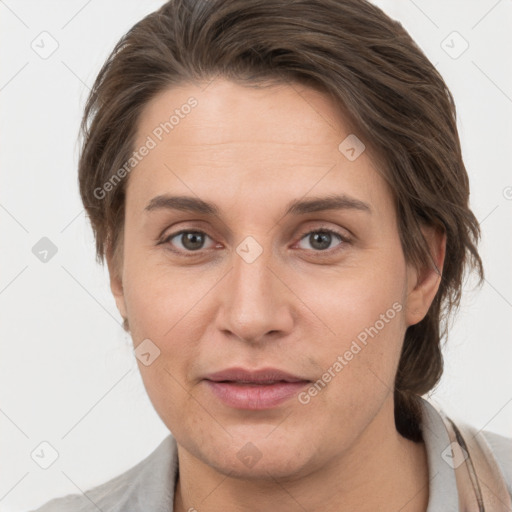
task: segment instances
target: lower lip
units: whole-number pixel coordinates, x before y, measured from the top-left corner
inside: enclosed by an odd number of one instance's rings
[[[205,382],[216,396],[227,405],[235,408],[253,410],[257,410],[268,409],[279,405],[297,394],[301,389],[310,384],[308,381],[292,382],[278,382],[274,384],[265,385],[251,384],[241,384],[233,382],[217,382],[206,380]]]

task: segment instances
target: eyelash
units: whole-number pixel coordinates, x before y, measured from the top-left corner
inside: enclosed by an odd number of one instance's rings
[[[337,231],[326,227],[319,227],[319,228],[308,231],[299,237],[299,242],[308,236],[314,233],[327,233],[335,236],[339,238],[341,242],[339,245],[332,249],[320,250],[308,250],[319,256],[327,255],[331,255],[341,250],[343,250],[345,245],[351,243],[351,239]],[[205,235],[213,240],[213,238],[203,231],[194,229],[184,229],[177,232],[169,234],[159,241],[157,245],[163,244],[167,244],[174,238],[185,233],[193,233]],[[192,257],[201,255],[204,249],[200,249],[196,251],[185,251],[173,249],[169,247],[168,250],[186,257]]]

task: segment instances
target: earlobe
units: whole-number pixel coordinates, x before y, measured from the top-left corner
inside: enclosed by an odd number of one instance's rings
[[[421,321],[427,313],[431,305],[440,286],[446,250],[446,233],[439,228],[430,226],[422,228],[422,232],[428,243],[430,248],[430,252],[433,261],[430,266],[419,271],[411,266],[408,267],[408,293],[406,301],[406,322],[407,326],[413,325]]]

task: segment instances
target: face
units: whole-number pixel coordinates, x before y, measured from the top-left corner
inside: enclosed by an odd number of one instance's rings
[[[401,247],[391,192],[367,149],[356,158],[343,142],[353,132],[329,98],[318,91],[298,84],[255,89],[219,79],[206,86],[187,85],[166,90],[146,105],[139,122],[135,147],[152,146],[130,173],[127,184],[122,267],[118,279],[111,270],[111,284],[120,313],[128,318],[135,347],[143,342],[161,353],[138,362],[145,387],[158,414],[186,453],[222,473],[251,479],[271,473],[283,477],[311,472],[349,451],[362,432],[392,415],[392,390],[405,329],[423,318],[437,288],[432,280],[418,281],[415,271],[406,264]],[[275,384],[262,391],[263,385],[215,384],[205,378],[213,373],[236,367],[251,370],[274,368],[297,377],[299,384]],[[172,126],[162,125],[178,109]],[[335,198],[329,205],[317,200]]]

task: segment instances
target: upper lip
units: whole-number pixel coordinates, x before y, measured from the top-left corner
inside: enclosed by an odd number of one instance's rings
[[[266,368],[251,370],[239,367],[234,367],[210,374],[203,377],[207,380],[219,382],[220,381],[226,381],[254,383],[262,383],[278,381],[293,382],[309,381],[303,378],[275,368]]]

